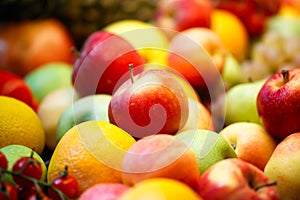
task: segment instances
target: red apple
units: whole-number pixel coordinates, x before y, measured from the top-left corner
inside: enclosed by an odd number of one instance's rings
[[[178,31],[182,31],[189,28],[196,27],[210,27],[210,22],[212,9],[212,5],[210,0],[188,0],[190,1],[182,0],[159,0],[158,2],[154,20],[155,25],[162,28],[172,29]]]
[[[208,200],[244,200],[248,199],[267,200],[279,200],[279,195],[277,190],[275,186],[275,182],[273,182],[265,175],[263,171],[251,164],[245,161],[235,158],[230,158],[218,162],[212,166],[207,170],[200,176],[199,184],[197,190],[199,194],[203,199]]]
[[[118,89],[113,95],[109,107],[109,116],[110,122],[120,127],[136,138],[141,138],[150,135],[159,133],[170,134],[174,134],[185,124],[189,112],[187,96],[177,79],[168,71],[156,69],[149,69],[135,76],[131,76],[132,80],[128,80],[122,85]]]
[[[169,50],[168,61],[170,67],[176,70],[188,80],[193,87],[197,90],[203,90],[208,87],[208,88],[212,88],[215,84],[220,82],[221,78],[220,74],[223,68],[225,61],[226,55],[226,51],[220,38],[216,33],[211,30],[207,28],[198,28],[191,28],[183,31],[175,36],[170,42]]]
[[[36,111],[35,102],[34,97],[32,91],[27,83],[20,77],[14,74],[7,71],[1,70],[0,71],[0,95],[2,95],[12,97],[22,101],[31,107]]]
[[[194,153],[184,142],[173,135],[159,134],[146,137],[139,140],[134,144],[130,148],[126,153],[123,160],[122,173],[122,177],[123,183],[130,185],[134,185],[144,180],[154,178],[168,178],[177,180],[182,182],[193,188],[197,186],[198,179],[200,174],[197,159]]]
[[[257,98],[257,105],[258,113],[260,117],[262,123],[266,129],[268,133],[269,133],[279,139],[283,139],[292,133],[300,131],[300,89],[300,68],[288,70],[289,71],[284,70],[273,75],[268,79],[259,92]]]
[[[98,199],[105,200],[116,200],[122,196],[126,191],[130,189],[130,187],[126,185],[119,183],[101,183],[90,187],[81,194],[78,200],[100,200]]]
[[[0,42],[1,46],[0,51],[0,69],[4,69],[12,72],[20,76],[24,76],[34,69],[49,62],[60,62],[73,63],[73,55],[70,49],[74,46],[73,41],[66,27],[60,22],[54,19],[42,19],[40,20],[36,20],[12,23],[2,24],[0,34]]]
[[[141,66],[145,62],[141,55],[137,52],[133,46],[123,38],[115,34],[104,31],[97,31],[90,35],[85,42],[79,56],[75,61],[74,68],[72,75],[72,80],[74,87],[80,96],[85,96],[102,93],[108,94],[112,94],[118,81],[121,85],[121,78],[128,70],[128,65],[131,64],[135,67]]]

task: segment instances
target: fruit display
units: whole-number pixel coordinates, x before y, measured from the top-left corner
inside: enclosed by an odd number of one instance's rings
[[[173,200],[181,199],[196,200],[299,200],[300,152],[300,0],[225,0],[221,1],[205,0],[102,0],[98,1],[70,0],[43,1],[39,0],[0,1],[0,200],[13,200],[125,200],[158,199]]]

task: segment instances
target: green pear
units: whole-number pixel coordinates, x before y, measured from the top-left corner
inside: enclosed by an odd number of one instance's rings
[[[234,149],[228,141],[222,136],[215,132],[207,130],[201,129],[194,130],[190,130],[182,132],[177,134],[176,137],[183,141],[186,145],[190,147],[195,154],[198,162],[198,166],[201,175],[205,171],[211,166],[217,162],[227,158],[236,158],[237,156]]]
[[[56,138],[58,142],[68,130],[77,124],[87,121],[94,120],[100,120],[104,121],[109,122],[108,113],[108,107],[111,99],[111,95],[105,94],[95,94],[97,95],[92,95],[81,98],[77,100],[72,104],[67,107],[61,115],[58,122],[56,130]]]
[[[230,87],[237,84],[241,83],[241,77],[242,71],[240,63],[237,60],[232,54],[228,54],[225,61],[224,68],[223,68],[221,76],[225,83],[227,83]]]
[[[266,79],[263,79],[258,81],[246,83],[241,83],[234,86],[227,91],[225,101],[225,124],[227,125],[236,122],[251,122],[261,124],[256,105],[256,102],[257,96]]]

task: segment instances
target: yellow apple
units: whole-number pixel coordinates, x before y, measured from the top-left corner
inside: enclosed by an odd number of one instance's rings
[[[168,40],[165,34],[157,27],[149,23],[138,20],[121,20],[110,24],[103,28],[105,30],[119,35],[129,41],[139,52],[145,59],[149,63],[158,63],[162,65],[166,65],[166,60],[168,44]]]
[[[46,137],[46,145],[49,149],[50,150],[54,150],[56,146],[57,142],[56,135],[56,131],[57,127],[60,117],[64,111],[68,106],[72,104],[72,102],[78,98],[73,88],[71,87],[66,87],[64,88],[60,88],[53,91],[48,94],[41,102],[38,109],[37,113],[40,118],[45,131]]]
[[[281,200],[295,200],[299,199],[300,193],[300,181],[299,177],[300,171],[300,132],[297,132],[290,135],[278,144],[266,166],[264,171],[267,176],[271,179],[277,182],[277,188],[280,194]]]

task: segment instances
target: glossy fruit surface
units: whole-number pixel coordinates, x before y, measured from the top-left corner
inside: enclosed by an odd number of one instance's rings
[[[3,200],[18,200],[17,191],[17,189],[11,184],[7,182],[3,183],[0,182],[0,189],[1,187],[0,194],[0,199]]]
[[[21,172],[22,176],[26,176],[34,179],[39,180],[42,178],[43,171],[42,168],[42,164],[37,160],[33,157],[22,157],[14,163],[13,168],[12,167],[13,172]],[[14,176],[13,174],[13,179],[15,182],[16,183],[22,186],[29,187],[33,185],[34,183],[30,181],[26,180],[20,176]]]
[[[52,181],[51,185],[56,188],[58,189],[65,195],[69,198],[72,199],[77,198],[79,193],[78,188],[78,183],[76,179],[72,176],[67,173],[67,168],[65,168],[65,171],[58,176]],[[51,189],[49,189],[48,192],[50,197],[54,199],[60,199],[58,193]]]
[[[8,162],[5,156],[1,151],[0,153],[0,168],[3,169],[7,169],[8,163]]]
[[[41,154],[44,148],[45,144],[45,133],[40,119],[37,114],[33,109],[23,102],[12,97],[0,96],[0,148],[8,145],[15,144],[23,145],[35,150],[37,153]]]
[[[24,80],[20,77],[10,72],[6,71],[0,69],[0,95],[2,95],[12,97],[22,101],[31,107],[34,107],[33,100],[33,94],[30,88]]]
[[[49,182],[53,181],[61,171],[63,171],[66,165],[68,165],[68,173],[77,179],[79,188],[79,194],[91,186],[102,182],[110,183],[121,182],[121,158],[123,158],[125,152],[135,141],[130,135],[121,129],[107,122],[93,120],[91,121],[83,122],[71,128],[61,139],[57,145],[52,156],[49,164],[47,177]]]

